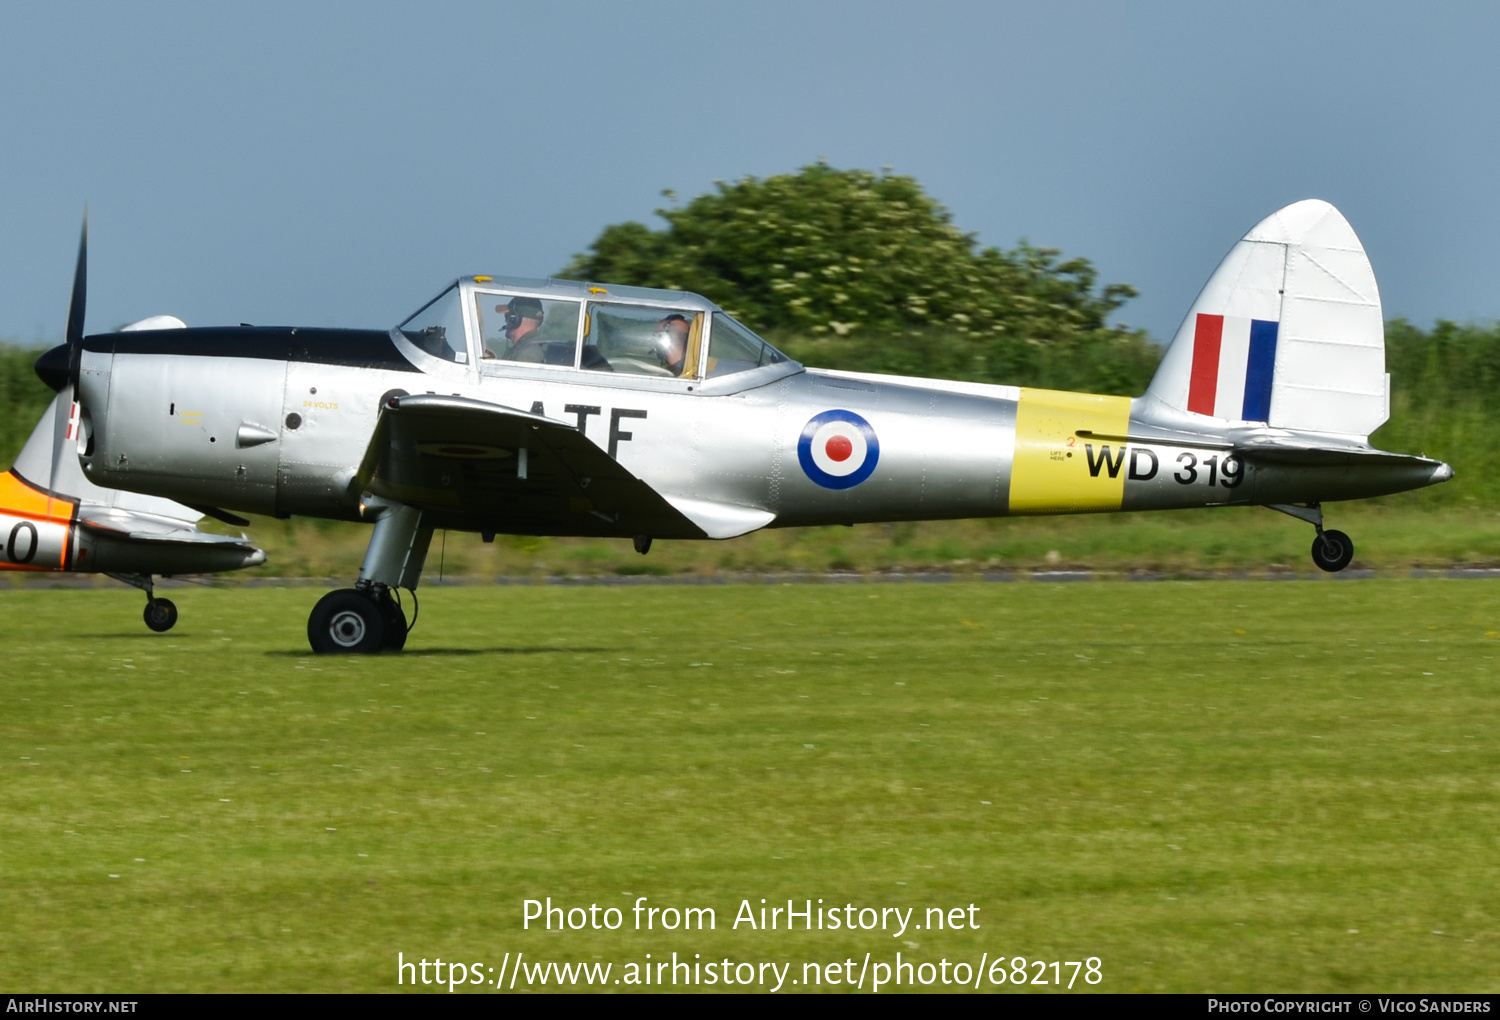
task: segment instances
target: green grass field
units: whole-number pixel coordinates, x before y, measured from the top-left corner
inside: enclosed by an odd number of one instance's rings
[[[180,590],[180,627],[165,637],[146,632],[135,592],[4,589],[5,707],[0,732],[0,984],[10,991],[395,991],[398,956],[501,966],[504,957],[613,964],[678,958],[792,964],[787,987],[806,962],[877,961],[1102,960],[1102,991],[1494,991],[1500,988],[1500,587],[1487,580],[430,588],[406,655],[367,659],[313,659],[302,632],[315,589]],[[740,900],[906,908],[977,906],[978,930],[731,931]],[[522,900],[550,896],[555,904],[625,908],[620,931],[522,931]],[[656,907],[714,907],[715,931],[632,931],[628,907],[643,895]]]

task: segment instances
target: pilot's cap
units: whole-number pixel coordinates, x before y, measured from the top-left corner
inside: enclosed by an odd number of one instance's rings
[[[540,300],[532,297],[513,297],[507,305],[496,305],[496,311],[515,315],[517,318],[543,320],[543,309]]]

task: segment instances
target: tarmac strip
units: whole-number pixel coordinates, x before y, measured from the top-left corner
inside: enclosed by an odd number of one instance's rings
[[[464,576],[423,579],[422,587],[529,586],[707,586],[730,585],[1019,583],[1215,581],[1350,581],[1378,579],[1432,579],[1485,580],[1500,579],[1500,567],[1455,567],[1396,570],[1351,569],[1336,573],[1283,571],[1172,572],[1085,570],[991,571],[927,571],[863,573],[849,572],[724,573],[711,575],[681,574],[514,576],[490,578]],[[203,575],[159,578],[157,589],[179,589],[193,586],[223,588],[338,588],[351,586],[349,578],[289,578]],[[15,573],[7,578],[11,588],[64,589],[116,588],[120,583],[102,575]]]

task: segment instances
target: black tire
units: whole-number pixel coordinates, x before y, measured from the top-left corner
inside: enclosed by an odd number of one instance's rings
[[[174,626],[178,619],[178,610],[174,603],[164,597],[148,600],[143,615],[144,621],[147,627],[153,631],[159,633],[168,631]]]
[[[379,603],[385,628],[382,651],[401,651],[404,647],[408,632],[408,626],[401,607],[387,589],[381,595]]]
[[[1311,552],[1313,561],[1320,569],[1330,572],[1338,572],[1348,566],[1354,554],[1354,547],[1352,541],[1347,534],[1336,530],[1325,530],[1321,535],[1315,538]]]
[[[376,601],[362,592],[352,589],[341,589],[325,595],[312,610],[308,624],[308,638],[313,651],[319,654],[375,654],[382,650],[385,633],[383,616]]]

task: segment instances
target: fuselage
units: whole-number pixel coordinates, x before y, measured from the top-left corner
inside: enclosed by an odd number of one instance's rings
[[[684,313],[705,319],[696,369],[676,375],[590,370],[586,345],[564,365],[492,357],[472,316],[463,341],[450,326],[448,348],[413,341],[410,332],[241,327],[105,334],[84,338],[79,374],[80,460],[90,481],[106,486],[257,514],[359,519],[362,493],[358,475],[382,408],[392,394],[458,395],[568,423],[664,497],[763,511],[773,526],[1314,502],[1379,495],[1444,480],[1447,466],[1418,458],[1371,459],[1369,448],[1345,439],[1348,455],[1326,454],[1315,463],[1242,455],[1242,433],[1167,421],[1143,399],[804,369],[784,358],[714,376],[714,306],[692,295],[677,296]],[[580,512],[545,521],[508,519],[503,510],[429,510],[432,526],[482,531],[599,535],[618,533],[603,516]],[[584,298],[579,342],[610,312]],[[486,307],[494,295],[469,279],[457,291],[471,306]],[[661,292],[641,292],[653,315],[671,303]]]

